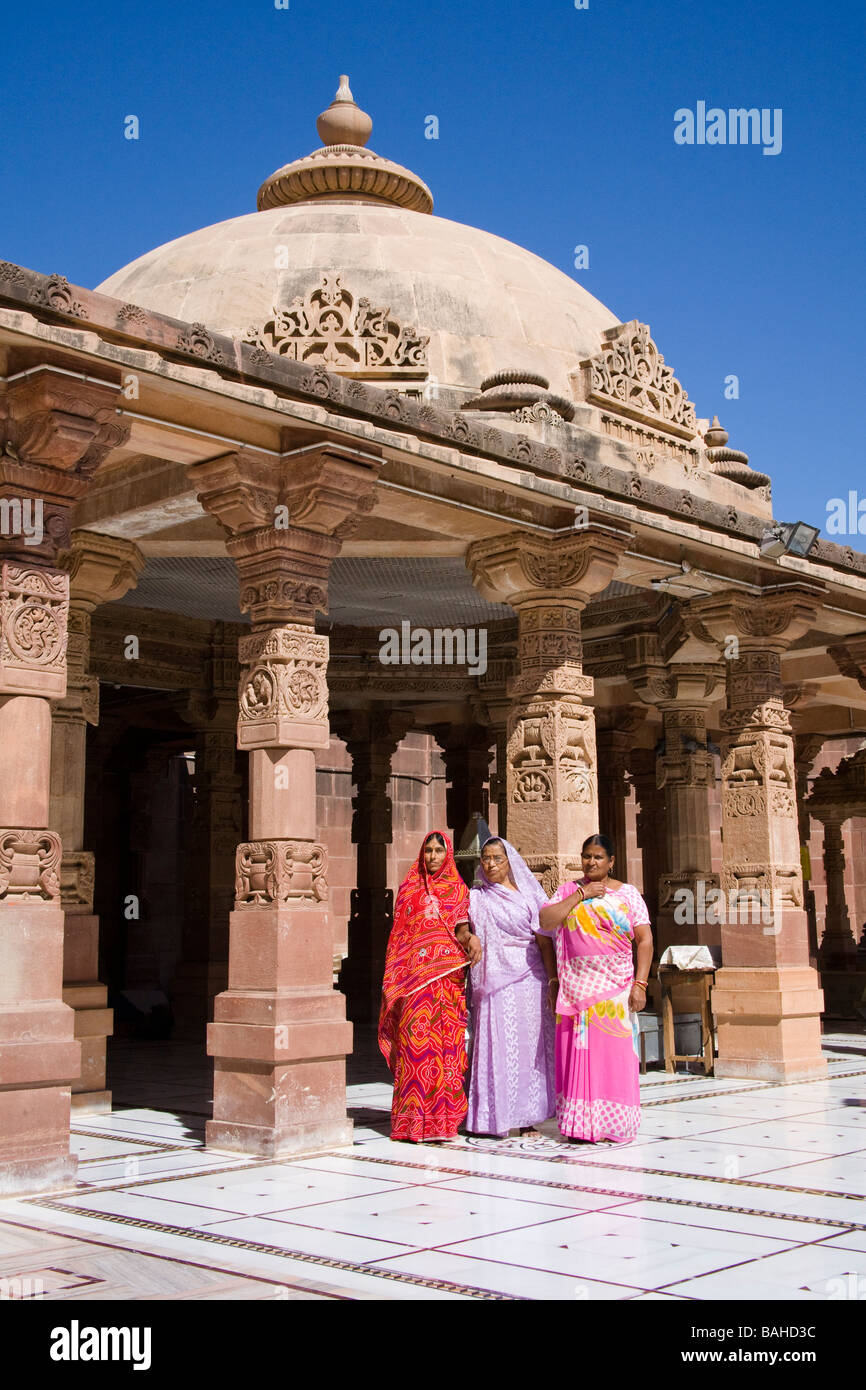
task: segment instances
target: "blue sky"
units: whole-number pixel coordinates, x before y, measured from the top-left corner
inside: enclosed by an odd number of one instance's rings
[[[539,0],[535,3],[291,0],[286,10],[267,0],[112,5],[82,0],[77,5],[5,14],[1,103],[3,212],[0,256],[89,287],[146,250],[202,226],[254,210],[257,186],[274,168],[318,146],[313,119],[332,99],[340,72],[349,72],[355,98],[375,120],[370,148],[416,170],[432,188],[438,214],[485,228],[531,249],[577,279],[623,319],[644,319],[703,417],[717,412],[736,446],[773,477],[775,514],[825,524],[828,499],[855,489],[865,497],[863,308],[864,14],[861,0],[818,5],[800,0],[735,0],[711,6],[696,0],[593,0],[581,11],[569,0]],[[782,152],[765,156],[760,146],[675,144],[674,112],[706,106],[782,108]],[[130,113],[140,118],[140,140],[123,139],[123,119]],[[589,268],[574,269],[574,246],[589,246]],[[425,116],[439,117],[439,140],[424,139]],[[725,378],[739,377],[739,400],[724,399]]]

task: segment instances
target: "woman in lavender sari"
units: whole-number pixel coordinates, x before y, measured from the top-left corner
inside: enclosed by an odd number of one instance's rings
[[[483,955],[471,972],[472,1054],[470,1068],[467,1128],[472,1133],[503,1136],[515,1128],[531,1133],[535,1124],[550,1117],[555,1111],[555,1024],[551,1009],[549,983],[557,975],[552,941],[537,937],[539,908],[547,904],[547,897],[521,856],[506,840],[492,836],[482,847],[480,867],[470,897],[469,917],[472,931],[483,943]]]

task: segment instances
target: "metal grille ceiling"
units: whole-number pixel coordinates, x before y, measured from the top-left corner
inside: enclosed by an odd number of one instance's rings
[[[355,626],[398,626],[403,619],[424,626],[471,626],[514,616],[509,606],[487,603],[473,586],[468,571],[460,558],[376,558],[339,558],[334,561],[330,580],[330,622]],[[233,560],[225,558],[150,557],[136,587],[120,601],[124,605],[174,613],[186,617],[233,622],[248,621],[238,608],[238,579]],[[615,581],[601,597],[612,597],[641,591]]]

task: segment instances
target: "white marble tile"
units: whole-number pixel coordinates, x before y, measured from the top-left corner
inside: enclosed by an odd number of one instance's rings
[[[637,1200],[617,1207],[617,1213],[642,1220],[658,1220],[671,1224],[680,1224],[687,1230],[702,1228],[725,1231],[735,1231],[779,1239],[791,1244],[807,1243],[821,1240],[845,1228],[840,1224],[808,1224],[778,1216],[736,1211],[723,1211],[696,1205],[684,1206],[645,1200]],[[747,1205],[748,1192],[741,1190],[740,1205]]]
[[[439,1185],[428,1185],[419,1192],[404,1189],[289,1210],[285,1212],[273,1211],[270,1218],[362,1237],[377,1237],[415,1248],[443,1245],[469,1235],[503,1231],[563,1218],[563,1208],[545,1201],[542,1189],[534,1189],[535,1200],[512,1201],[507,1198],[442,1189]]]
[[[803,1153],[825,1156],[851,1154],[866,1147],[866,1134],[860,1134],[851,1127],[845,1128],[828,1123],[807,1125],[791,1119],[774,1118],[765,1121],[743,1125],[733,1130],[727,1128],[706,1132],[703,1137],[711,1142],[717,1138],[727,1144],[790,1150],[792,1154]]]
[[[118,1158],[127,1154],[142,1157],[151,1148],[136,1143],[132,1138],[109,1137],[98,1139],[72,1133],[70,1137],[70,1151],[77,1156],[80,1162],[85,1160]]]
[[[866,1231],[860,1230],[850,1230],[842,1232],[822,1241],[822,1246],[838,1246],[845,1249],[861,1253],[866,1253]],[[866,1298],[866,1281],[861,1296]]]
[[[540,1201],[575,1211],[593,1211],[633,1204],[638,1200],[631,1195],[623,1196],[597,1194],[578,1190],[562,1190],[551,1186],[537,1187],[532,1184],[523,1185],[496,1178],[487,1178],[477,1175],[467,1175],[460,1178],[453,1178],[436,1183],[436,1190],[443,1190],[497,1197],[516,1203],[525,1201],[532,1204]]]
[[[406,1252],[407,1242],[399,1243],[388,1239],[384,1233],[379,1237],[329,1229],[319,1226],[296,1224],[271,1216],[248,1216],[207,1223],[206,1229],[210,1232],[278,1247],[288,1251],[294,1250],[328,1259],[335,1259],[365,1263]],[[413,1248],[418,1249],[424,1242],[413,1242]]]
[[[781,1184],[822,1189],[832,1192],[847,1193],[866,1198],[866,1166],[862,1152],[853,1154],[840,1155],[804,1163],[790,1156],[787,1164],[783,1160],[763,1175],[770,1181]]]
[[[308,1211],[313,1223],[318,1205],[350,1197],[404,1190],[392,1181],[345,1174],[317,1173],[311,1170],[293,1168],[281,1168],[278,1173],[267,1170],[228,1173],[224,1176],[201,1178],[193,1176],[159,1184],[153,1191],[160,1200],[209,1208],[217,1208],[226,1213],[256,1215],[298,1208]]]
[[[582,1160],[591,1163],[595,1157],[620,1168],[647,1168],[685,1174],[702,1174],[723,1178],[746,1177],[775,1169],[784,1164],[808,1163],[813,1154],[781,1148],[750,1146],[728,1142],[724,1137],[729,1131],[722,1131],[718,1138],[692,1137],[676,1140],[660,1140],[651,1145],[638,1142],[627,1146],[610,1146],[602,1151],[600,1147],[584,1160],[582,1153],[577,1156],[577,1167]]]
[[[65,1194],[58,1199],[62,1204],[76,1207],[95,1214],[101,1212],[133,1218],[179,1226],[198,1227],[231,1216],[230,1209],[204,1208],[200,1205],[186,1204],[176,1201],[162,1200],[158,1194],[161,1187],[128,1189],[122,1191],[78,1190],[71,1196]]]
[[[734,1272],[738,1277],[732,1284],[740,1286],[740,1293],[724,1292],[725,1282],[705,1279],[666,1284],[670,1292],[689,1293],[701,1298],[754,1297],[773,1298],[786,1301],[806,1297],[843,1299],[850,1284],[849,1276],[853,1275],[858,1288],[861,1278],[866,1292],[866,1253],[823,1243],[773,1254],[754,1262],[742,1265]],[[763,1293],[752,1292],[759,1287],[768,1291]]]
[[[668,1285],[674,1281],[725,1268],[784,1248],[782,1241],[735,1232],[700,1230],[689,1231],[663,1222],[640,1222],[611,1211],[575,1216],[538,1226],[463,1241],[446,1248],[453,1252],[565,1274],[576,1278],[587,1277],[646,1290]]]
[[[539,1270],[531,1270],[517,1266],[457,1254],[451,1251],[429,1250],[411,1255],[406,1255],[377,1262],[377,1266],[468,1285],[493,1292],[535,1300],[573,1301],[578,1302],[603,1300],[620,1301],[635,1297],[635,1288]]]

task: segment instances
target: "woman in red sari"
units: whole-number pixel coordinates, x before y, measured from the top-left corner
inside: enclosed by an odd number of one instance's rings
[[[450,840],[438,830],[426,836],[417,860],[400,887],[387,949],[379,1027],[379,1046],[393,1074],[392,1139],[413,1142],[453,1140],[468,1108],[462,1082],[467,1063],[465,1044],[466,1013],[463,970],[481,958],[481,944],[468,928],[469,891],[457,871]]]

